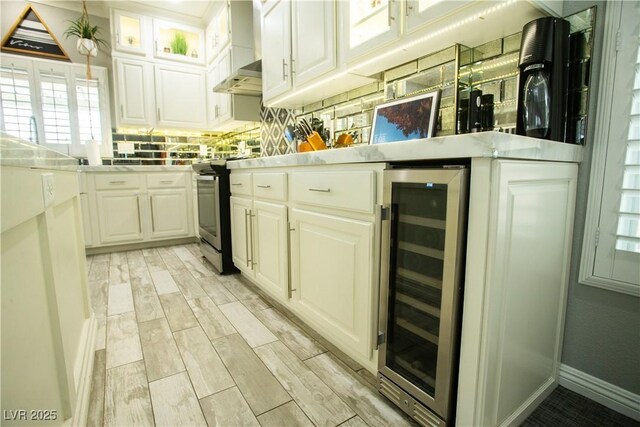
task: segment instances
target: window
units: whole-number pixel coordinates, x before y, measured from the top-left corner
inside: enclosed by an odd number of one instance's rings
[[[113,157],[111,135],[106,68],[92,67],[93,80],[86,80],[85,65],[60,63],[59,61],[20,58],[12,55],[2,55],[0,82],[1,95],[0,122],[2,130],[10,134],[75,157],[87,157],[85,143],[89,140],[96,140],[100,145],[101,156],[106,157]]]
[[[21,67],[11,63],[7,64],[3,64],[0,68],[0,94],[2,125],[2,129],[11,134],[36,143],[35,129],[32,112],[31,87],[28,70],[24,67]]]
[[[640,37],[637,24],[640,20],[640,2],[609,2],[607,6],[598,110],[597,114],[588,210],[587,214],[580,277],[582,283],[630,294],[640,296]]]

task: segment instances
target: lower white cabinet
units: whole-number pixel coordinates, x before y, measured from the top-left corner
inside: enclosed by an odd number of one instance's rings
[[[288,274],[287,205],[257,201],[241,197],[231,197],[232,254],[234,263],[243,273],[251,278],[266,292],[273,297],[281,301],[286,301],[289,295],[288,291],[289,279]]]
[[[99,241],[102,243],[126,243],[142,241],[144,238],[143,233],[140,203],[140,194],[138,190],[125,190],[121,191],[113,190],[105,190],[96,192],[95,199],[97,206],[99,234]]]
[[[192,179],[190,170],[182,170],[178,172],[119,172],[101,173],[85,172],[82,178],[86,184],[86,199],[82,209],[85,222],[86,247],[93,248],[104,246],[141,243],[162,240],[187,238],[195,236]]]
[[[155,239],[172,238],[188,236],[189,232],[190,215],[188,199],[190,195],[185,189],[171,189],[167,190],[148,190],[150,206],[151,222],[150,238]]]
[[[373,287],[371,280],[372,251],[374,235],[374,223],[300,209],[292,209],[291,218],[291,250],[292,308],[312,326],[328,338],[350,353],[360,355],[359,360],[369,359],[371,354],[371,329],[372,325],[371,308]]]

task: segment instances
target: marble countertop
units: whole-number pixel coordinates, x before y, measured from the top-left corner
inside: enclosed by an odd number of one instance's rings
[[[571,162],[578,163],[582,161],[584,149],[580,146],[497,132],[482,132],[470,134],[446,136],[402,142],[351,147],[260,158],[231,161],[226,164],[228,169],[256,168],[313,165],[361,163],[404,161],[446,159],[483,157],[509,159]]]
[[[106,165],[104,166],[79,166],[78,170],[82,172],[178,172],[193,171],[192,166],[190,165],[116,165]]]
[[[32,168],[52,169],[73,171],[77,170],[78,164],[77,159],[41,146],[34,144],[22,139],[14,137],[5,133],[0,133],[0,165],[5,166]]]

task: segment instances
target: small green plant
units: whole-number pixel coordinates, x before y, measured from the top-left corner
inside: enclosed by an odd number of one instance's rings
[[[176,32],[170,44],[171,46],[172,53],[182,55],[186,55],[188,50],[188,46],[186,38],[183,32]]]
[[[108,44],[105,40],[100,37],[101,29],[97,25],[93,26],[90,23],[87,16],[83,14],[81,17],[73,21],[69,21],[70,25],[64,33],[65,37],[68,38],[74,36],[83,39],[90,39],[98,46],[106,47]]]

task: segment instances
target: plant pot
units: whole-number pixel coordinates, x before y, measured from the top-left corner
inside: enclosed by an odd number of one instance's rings
[[[96,57],[98,52],[97,45],[93,40],[89,39],[77,39],[77,51],[82,55]]]

